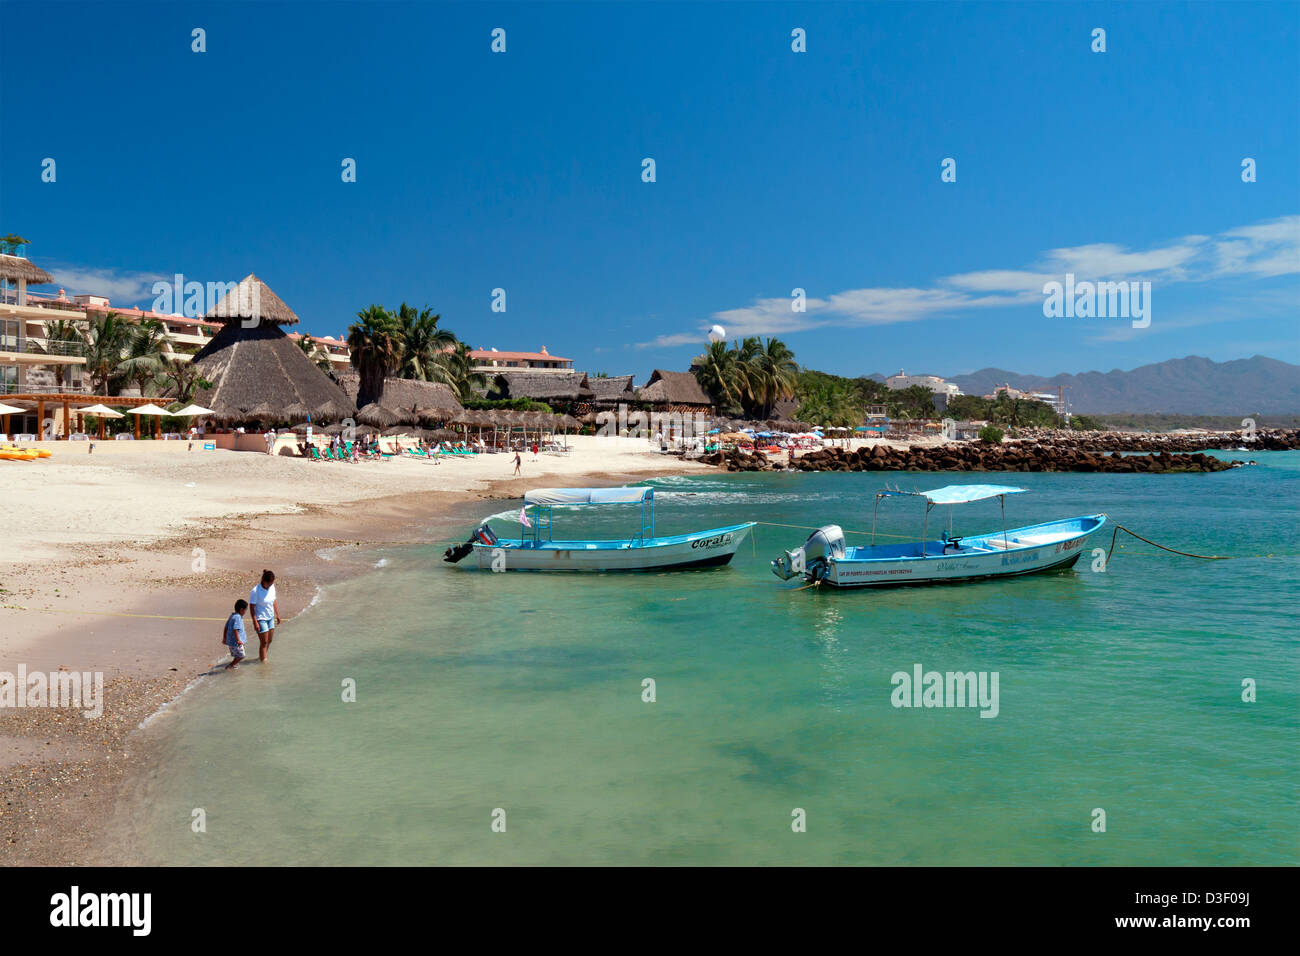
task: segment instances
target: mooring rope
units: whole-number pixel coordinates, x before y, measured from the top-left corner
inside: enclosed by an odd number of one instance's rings
[[[1118,533],[1122,531],[1136,538],[1161,550],[1187,557],[1204,560],[1229,560],[1232,556],[1206,555],[1196,554],[1175,549],[1165,546],[1146,538],[1117,522],[1113,522],[1114,528],[1111,545],[1105,557],[1108,563],[1114,550]]]

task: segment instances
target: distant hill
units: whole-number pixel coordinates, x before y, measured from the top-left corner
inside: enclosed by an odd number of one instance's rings
[[[1123,371],[1060,374],[1050,378],[989,367],[967,375],[948,376],[966,395],[989,395],[996,385],[1007,383],[1024,390],[1056,392],[1058,385],[1067,387],[1066,398],[1072,412],[1088,414],[1147,413],[1246,416],[1253,414],[1285,415],[1300,412],[1300,366],[1257,355],[1251,358],[1218,363],[1203,357],[1191,356]]]

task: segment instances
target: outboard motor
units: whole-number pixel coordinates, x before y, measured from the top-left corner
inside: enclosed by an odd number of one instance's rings
[[[785,581],[800,576],[812,581],[819,580],[825,574],[828,559],[842,559],[845,555],[845,539],[842,529],[834,524],[819,528],[809,536],[802,547],[787,552],[781,557],[771,562],[772,572]]]
[[[475,544],[482,544],[490,546],[497,544],[498,537],[486,523],[476,528],[472,535],[462,544],[446,549],[444,553],[444,562],[457,563],[472,552]]]

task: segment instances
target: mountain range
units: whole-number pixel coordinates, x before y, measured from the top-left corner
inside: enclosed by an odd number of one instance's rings
[[[988,367],[969,374],[946,377],[968,395],[990,395],[996,386],[1006,383],[1021,390],[1057,392],[1058,386],[1064,386],[1067,403],[1072,412],[1086,414],[1147,413],[1225,415],[1284,415],[1300,413],[1300,366],[1256,354],[1252,358],[1218,362],[1195,355],[1126,370],[1096,371],[1047,377]]]

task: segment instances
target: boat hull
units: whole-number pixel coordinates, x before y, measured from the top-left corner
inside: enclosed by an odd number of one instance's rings
[[[477,543],[473,546],[477,565],[480,569],[492,571],[654,571],[695,569],[720,566],[729,563],[739,546],[748,536],[755,523],[751,522],[677,536],[652,538],[643,543],[614,541],[585,542],[579,541],[543,541],[539,543],[526,539],[500,539],[493,545]]]
[[[963,538],[961,550],[944,554],[944,542],[927,542],[923,556],[919,544],[910,545],[917,551],[915,555],[889,555],[881,553],[910,546],[886,546],[879,548],[848,548],[843,558],[830,558],[807,576],[811,580],[820,575],[821,583],[839,588],[889,587],[955,583],[1064,570],[1073,567],[1083,553],[1085,544],[1106,522],[1105,515],[1092,515],[977,536]]]

